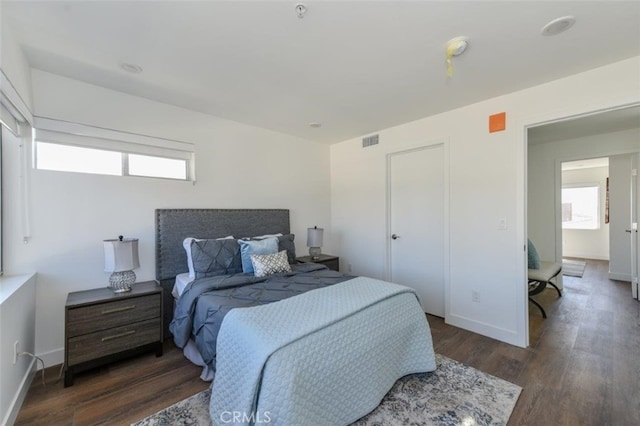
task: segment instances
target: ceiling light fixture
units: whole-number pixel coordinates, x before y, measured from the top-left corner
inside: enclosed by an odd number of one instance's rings
[[[134,64],[121,62],[119,65],[121,69],[130,73],[137,74],[141,73],[143,70],[141,66]]]
[[[447,72],[447,76],[451,77],[453,73],[453,68],[451,59],[460,55],[467,49],[469,44],[467,38],[460,36],[461,37],[456,37],[450,40],[446,43],[446,54]]]
[[[309,125],[309,127],[315,128],[319,128],[323,125],[321,123],[317,122],[311,122],[307,125]]]
[[[295,5],[295,10],[298,16],[298,18],[303,19],[306,14],[308,10],[308,9],[305,4],[301,3],[299,3]]]
[[[569,15],[567,16],[561,17],[553,20],[546,24],[541,30],[541,34],[544,36],[554,36],[566,31],[574,25],[577,19],[573,16]]]

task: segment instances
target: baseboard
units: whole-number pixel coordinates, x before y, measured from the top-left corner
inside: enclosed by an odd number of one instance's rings
[[[631,276],[630,274],[620,273],[609,272],[609,279],[622,281],[631,282]]]
[[[586,259],[600,260],[609,261],[609,257],[606,255],[602,255],[590,253],[578,252],[563,252],[563,257],[573,258]]]
[[[45,368],[57,365],[61,365],[64,361],[64,348],[60,348],[47,352],[38,354],[36,355],[43,360]]]
[[[36,359],[32,358],[29,366],[11,403],[5,417],[2,422],[2,425],[12,425],[14,424],[32,382],[36,372]]]
[[[516,330],[501,328],[485,323],[479,322],[461,315],[453,314],[449,314],[445,319],[445,323],[476,333],[519,347],[526,348],[527,346],[526,342],[521,341]]]

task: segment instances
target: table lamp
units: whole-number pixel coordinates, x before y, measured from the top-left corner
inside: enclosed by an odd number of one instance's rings
[[[312,260],[318,260],[321,253],[321,247],[323,243],[323,228],[318,228],[316,225],[312,228],[307,228],[307,245],[309,248],[309,254]]]
[[[116,293],[120,293],[130,291],[132,286],[136,280],[136,276],[132,269],[139,268],[138,245],[138,239],[130,238],[124,238],[120,235],[117,239],[104,240],[105,266],[105,272],[112,272],[109,281],[109,287]]]

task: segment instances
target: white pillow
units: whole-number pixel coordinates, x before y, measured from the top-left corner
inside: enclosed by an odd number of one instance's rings
[[[281,251],[276,253],[263,255],[255,254],[250,255],[255,277],[262,277],[282,272],[291,272],[292,270],[289,264],[286,250]]]
[[[195,272],[191,252],[191,242],[195,240],[196,241],[202,241],[205,239],[197,239],[193,237],[188,237],[183,240],[183,246],[186,252],[189,275],[190,278],[195,278]],[[217,238],[217,240],[231,239],[235,238],[232,236],[229,236],[221,238]]]

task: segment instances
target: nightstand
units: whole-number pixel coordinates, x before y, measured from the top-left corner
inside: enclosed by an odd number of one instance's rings
[[[162,301],[162,288],[154,281],[135,283],[130,292],[116,294],[109,287],[69,293],[65,307],[65,370],[64,387],[72,386],[75,373],[93,368],[127,357],[154,350],[157,357],[162,355],[163,328]]]
[[[312,260],[311,256],[307,256],[297,257],[296,260],[303,263],[317,263],[326,265],[330,269],[337,271],[339,271],[339,257],[325,254],[320,254],[318,260]]]

